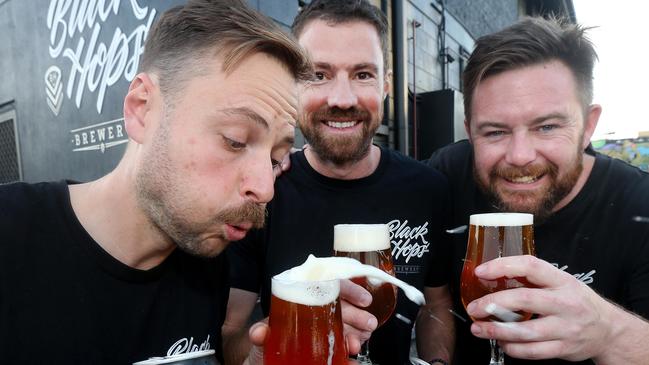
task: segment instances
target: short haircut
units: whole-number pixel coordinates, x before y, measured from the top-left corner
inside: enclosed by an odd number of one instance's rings
[[[294,20],[292,27],[292,31],[296,38],[300,38],[299,37],[308,23],[314,20],[322,20],[331,25],[354,22],[367,22],[375,28],[378,34],[382,50],[384,71],[387,70],[388,60],[388,26],[387,19],[383,11],[370,3],[366,0],[314,0],[300,11]]]
[[[188,79],[205,73],[205,58],[221,56],[223,60],[223,71],[228,73],[235,69],[241,60],[256,53],[265,53],[281,62],[297,81],[312,78],[312,69],[306,54],[292,36],[284,32],[268,18],[251,9],[242,0],[189,0],[185,5],[172,8],[165,12],[149,32],[140,64],[140,71],[157,73],[163,95],[178,91]]]
[[[576,91],[581,100],[584,111],[592,103],[593,93],[593,70],[597,57],[593,44],[584,33],[589,29],[560,18],[528,17],[498,32],[481,37],[477,40],[475,48],[468,61],[463,75],[465,116],[467,121],[471,121],[471,106],[474,90],[482,80],[503,72],[557,60],[566,65],[572,72],[576,81]]]

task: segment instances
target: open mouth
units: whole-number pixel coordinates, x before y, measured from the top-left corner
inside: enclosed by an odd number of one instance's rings
[[[543,173],[542,175],[532,176],[526,176],[510,177],[506,177],[505,180],[511,183],[520,184],[531,184],[539,180],[544,176],[545,176]]]
[[[342,122],[338,121],[331,121],[329,120],[324,122],[326,125],[332,128],[338,129],[342,129],[351,128],[355,126],[361,122],[357,120],[355,121],[346,121]]]

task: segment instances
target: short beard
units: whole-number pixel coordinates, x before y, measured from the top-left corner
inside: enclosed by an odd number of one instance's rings
[[[308,142],[310,146],[320,159],[331,162],[335,165],[340,166],[360,161],[368,155],[372,142],[375,133],[378,128],[378,124],[371,119],[371,115],[367,111],[354,107],[346,109],[324,107],[310,115],[306,115],[303,122],[300,123],[300,129]],[[330,119],[342,118],[352,120],[359,120],[362,124],[362,132],[360,136],[347,136],[343,137],[339,136],[334,137],[317,131],[322,120],[332,120]]]
[[[530,213],[534,215],[535,224],[544,222],[552,215],[556,205],[570,193],[576,184],[583,170],[583,151],[578,150],[577,159],[572,168],[567,171],[565,176],[559,178],[559,170],[557,165],[550,163],[546,166],[533,166],[521,168],[494,168],[489,173],[488,182],[483,181],[478,174],[474,162],[473,169],[474,181],[492,206],[500,212],[515,212]],[[540,195],[538,191],[530,192],[508,192],[508,202],[499,191],[495,182],[500,177],[508,178],[531,175],[541,173],[549,177],[551,183],[549,188]]]
[[[168,121],[166,115],[152,141],[152,146],[144,157],[141,165],[141,169],[136,176],[136,196],[138,205],[152,225],[161,233],[168,237],[184,251],[193,255],[204,257],[215,256],[219,254],[203,244],[206,238],[205,234],[219,225],[224,223],[233,224],[248,222],[252,223],[254,228],[262,228],[265,220],[265,204],[260,204],[249,202],[237,207],[226,208],[205,219],[196,216],[194,201],[188,194],[191,188],[172,167],[168,149],[169,138]],[[225,242],[225,236],[219,237]]]

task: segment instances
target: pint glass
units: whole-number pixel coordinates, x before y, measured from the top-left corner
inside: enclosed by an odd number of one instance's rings
[[[339,224],[334,226],[334,255],[340,257],[349,257],[357,260],[364,264],[374,266],[391,275],[395,276],[390,244],[388,227],[384,224]],[[391,283],[373,283],[365,277],[358,277],[351,280],[367,289],[373,297],[371,304],[364,309],[373,314],[377,319],[379,327],[385,323],[395,310],[397,290]],[[372,363],[369,357],[369,339],[363,345],[357,359],[361,365]]]
[[[309,281],[296,281],[276,277],[272,278],[270,311],[269,322],[270,332],[267,337],[264,349],[264,365],[302,365],[306,364],[321,365],[347,365],[347,351],[343,331],[340,302],[338,298],[340,289],[339,280]]]
[[[491,213],[471,215],[466,256],[461,277],[461,299],[465,308],[470,302],[483,296],[501,290],[531,286],[525,278],[501,278],[494,280],[484,280],[476,277],[474,271],[476,267],[485,262],[499,257],[521,255],[534,255],[533,214],[513,213]],[[513,312],[500,310],[500,315],[494,315],[482,320],[505,321],[520,321],[529,319],[533,314],[521,311]],[[492,347],[492,355],[491,364],[504,365],[504,359],[501,351],[494,340],[490,340]]]

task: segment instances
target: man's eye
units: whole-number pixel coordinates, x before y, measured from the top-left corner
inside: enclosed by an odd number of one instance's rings
[[[226,137],[223,137],[225,141],[231,149],[236,150],[240,150],[246,147],[246,144]]]
[[[326,75],[322,72],[315,72],[315,75],[314,73],[315,80],[324,80],[325,76]]]
[[[557,125],[551,124],[547,125],[543,125],[539,127],[539,130],[543,132],[548,132],[553,130],[557,128]]]
[[[356,76],[361,80],[367,80],[373,78],[373,75],[371,73],[367,72],[361,72]]]
[[[279,168],[281,165],[281,161],[275,160],[276,159],[271,159],[271,162],[273,169]]]
[[[486,138],[487,137],[498,137],[504,135],[504,131],[489,131],[485,133]]]

